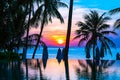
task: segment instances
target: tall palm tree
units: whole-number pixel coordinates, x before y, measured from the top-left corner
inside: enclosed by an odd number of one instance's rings
[[[64,57],[65,70],[66,74],[66,80],[69,80],[69,70],[68,57],[68,53],[70,41],[70,37],[72,24],[72,19],[73,5],[73,0],[70,0],[69,12],[68,21],[67,33],[66,38],[65,50]]]
[[[2,45],[3,45],[3,48],[6,44],[6,47],[7,45],[6,50],[8,46],[9,49],[11,44],[12,45],[11,48],[12,50],[13,43],[16,44],[14,43],[18,44],[16,43],[20,41],[19,40],[23,35],[25,32],[24,28],[23,27],[24,24],[22,24],[23,22],[26,18],[26,13],[27,11],[23,10],[25,9],[21,9],[25,6],[25,3],[24,4],[17,0],[11,1],[6,1],[2,0],[0,3],[0,4],[2,7],[2,9],[0,9],[1,14],[0,15],[1,15],[1,19],[0,24],[1,24],[0,26],[1,26],[0,30],[1,34],[2,34],[2,31],[5,35],[1,35],[3,36],[1,37],[5,36],[4,37],[5,40],[3,40],[4,41]],[[1,43],[2,40],[1,40],[0,40]],[[22,1],[24,2],[26,1]],[[4,31],[5,29],[5,33]],[[5,42],[5,45],[4,43]]]
[[[42,1],[43,0],[28,0],[24,1],[25,0],[21,1],[18,1],[18,3],[20,6],[21,4],[24,9],[24,13],[23,11],[24,14],[19,16],[23,16],[23,20],[22,20],[20,25],[22,28],[23,26],[26,32],[26,41],[25,39],[26,43],[24,46],[25,46],[25,53],[22,54],[26,56],[24,56],[22,57],[26,58],[27,48],[28,48],[28,44],[29,40],[28,41],[29,36],[29,32],[31,25],[34,25],[38,19],[38,17],[37,19],[38,15],[39,17],[41,13],[38,13],[37,10],[35,11],[35,3],[38,4],[38,6],[36,6],[39,10],[39,5]],[[37,18],[36,15],[36,13],[37,14]],[[27,16],[28,16],[28,17],[27,18]]]
[[[91,48],[92,50],[93,48],[92,52],[93,50],[93,59],[95,59],[97,55],[99,55],[103,53],[106,53],[108,51],[112,56],[112,53],[110,47],[110,46],[115,47],[115,45],[113,41],[109,39],[106,35],[112,34],[114,35],[118,35],[113,31],[109,30],[110,26],[107,24],[106,23],[109,19],[110,21],[110,17],[104,15],[106,14],[104,13],[101,15],[97,14],[99,13],[95,11],[90,11],[90,13],[85,15],[84,18],[84,22],[80,21],[77,24],[77,25],[79,28],[80,29],[76,30],[76,35],[77,35],[74,39],[80,38],[78,39],[80,39],[78,45],[81,45],[81,43],[86,42],[85,50],[86,54],[86,55],[90,55]],[[99,50],[100,53],[96,53],[98,52],[95,50]]]
[[[0,24],[0,34],[4,34],[4,35],[0,36],[2,38],[4,36],[4,37],[5,38],[0,40],[0,48],[3,48],[4,47],[7,49],[8,52],[9,50],[12,51],[13,47],[17,47],[15,46],[19,47],[21,42],[21,39],[25,33],[25,31],[27,36],[28,37],[29,33],[29,28],[31,27],[30,25],[34,24],[36,20],[37,22],[38,18],[39,14],[40,16],[40,12],[35,11],[34,5],[35,6],[36,6],[35,3],[35,1],[37,5],[38,3],[38,8],[40,11],[39,6],[40,2],[41,4],[41,0],[21,0],[7,1],[1,0],[0,3],[0,8],[1,6],[0,13],[1,11],[0,16],[1,17]],[[27,39],[26,42],[26,49],[27,51],[28,38],[27,38],[25,39]],[[6,48],[5,45],[6,46],[7,46]]]
[[[110,14],[112,15],[118,13],[120,13],[120,7],[118,8],[116,8],[109,11]],[[120,28],[120,17],[119,20],[118,18],[114,24],[115,29]]]
[[[35,50],[34,50],[32,58],[34,58],[37,48],[39,44],[39,40],[40,41],[43,30],[43,29],[46,23],[47,25],[48,21],[52,22],[52,18],[56,17],[56,18],[60,19],[61,23],[64,23],[64,20],[60,13],[59,14],[58,8],[61,7],[67,7],[67,5],[59,0],[44,0],[43,3],[42,5],[41,3],[41,7],[43,10],[42,14],[43,13],[41,16],[42,16],[41,23],[40,31],[39,35],[35,48]]]

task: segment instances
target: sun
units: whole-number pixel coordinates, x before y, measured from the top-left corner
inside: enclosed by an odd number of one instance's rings
[[[64,43],[63,39],[58,39],[57,42],[59,44],[63,44]]]

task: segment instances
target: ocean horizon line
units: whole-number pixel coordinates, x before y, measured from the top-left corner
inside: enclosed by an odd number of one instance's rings
[[[86,59],[86,54],[84,48],[79,47],[73,48],[75,47],[71,47],[70,49],[69,47],[69,51],[68,55],[69,59]],[[111,48],[112,53],[112,57],[109,53],[105,53],[105,57],[102,59],[109,60],[116,60],[116,55],[119,51],[120,54],[120,48],[115,48],[117,49]],[[48,47],[48,57],[51,58],[56,58],[59,47]],[[36,52],[35,57],[36,58],[42,58],[43,49],[41,46],[39,49],[39,46]],[[34,48],[28,48],[27,53],[27,58],[32,58],[32,53],[33,55]],[[22,49],[18,52],[21,53],[22,53]],[[91,56],[92,59],[92,50],[90,54]],[[63,47],[59,48],[61,49],[62,52]]]

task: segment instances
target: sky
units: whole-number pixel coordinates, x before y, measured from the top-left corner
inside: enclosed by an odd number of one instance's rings
[[[120,3],[119,0],[74,0],[73,9],[72,27],[71,35],[70,44],[71,47],[76,46],[77,46],[78,42],[78,38],[77,40],[73,40],[73,39],[75,36],[75,30],[79,29],[78,28],[75,24],[79,21],[84,21],[83,16],[84,14],[88,14],[90,11],[91,10],[95,10],[99,12],[99,14],[101,14],[115,8],[120,7]],[[65,43],[67,29],[68,17],[68,13],[69,9],[67,8],[59,8],[59,11],[62,15],[64,19],[65,23],[63,24],[61,24],[59,20],[55,18],[53,18],[53,23],[50,23],[44,27],[42,40],[49,46],[59,47],[63,47]],[[111,16],[112,20],[111,20],[107,23],[111,25],[111,28],[112,30],[112,26],[116,19],[120,18],[119,14],[118,14]],[[114,42],[115,42],[117,46],[120,46],[120,36],[115,36],[111,38]],[[37,33],[39,33],[39,28],[35,29],[37,28],[32,28],[30,32],[30,34]],[[69,7],[69,0],[62,0],[62,2],[65,2]],[[119,31],[116,32],[120,33],[120,29]],[[108,13],[107,15],[109,15]]]

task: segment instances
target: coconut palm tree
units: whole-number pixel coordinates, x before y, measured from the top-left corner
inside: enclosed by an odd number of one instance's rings
[[[7,49],[8,48],[10,48],[11,45],[11,50],[12,48],[11,44],[12,45],[18,42],[19,40],[23,35],[25,31],[25,29],[23,27],[24,24],[22,24],[23,22],[26,18],[26,13],[24,9],[21,9],[26,5],[22,3],[21,3],[17,0],[11,1],[1,0],[0,5],[1,5],[0,8],[1,6],[0,13],[1,11],[0,16],[1,14],[0,18],[1,16],[0,25],[1,23],[0,27],[1,25],[0,32],[0,33],[5,35],[0,36],[1,37],[0,44],[2,43],[2,47],[4,47]],[[1,38],[4,36],[4,39]],[[5,47],[6,45],[7,47]]]
[[[28,20],[27,21],[24,19],[25,26],[26,28],[26,38],[25,51],[24,55],[26,55],[28,46],[28,42],[29,32],[31,25],[34,25],[38,19],[37,20],[36,14],[36,12],[38,17],[39,16],[41,16],[39,15],[42,13],[37,13],[37,10],[39,9],[39,5],[42,1],[40,0],[27,0],[26,3],[25,7],[24,7],[26,11],[27,14],[26,15],[25,14],[25,19],[26,17],[28,14]],[[35,3],[38,4],[37,8],[38,8],[36,11],[35,10],[35,5],[34,7]],[[42,10],[41,8],[40,10]],[[25,20],[26,22],[25,24]]]
[[[106,35],[113,34],[113,35],[117,35],[114,31],[108,30],[110,27],[108,24],[105,23],[109,20],[110,20],[110,17],[104,15],[106,14],[104,13],[101,15],[99,15],[97,11],[90,11],[90,13],[85,15],[84,18],[84,22],[80,21],[77,24],[77,25],[79,28],[80,29],[76,30],[76,35],[77,35],[74,39],[80,38],[78,39],[80,39],[78,45],[81,45],[81,43],[86,42],[85,50],[86,54],[86,55],[90,55],[91,48],[92,50],[93,48],[92,52],[93,50],[93,59],[95,59],[97,55],[101,55],[100,52],[101,53],[105,53],[108,51],[110,54],[111,56],[112,54],[110,47],[111,45],[111,47],[115,47],[115,45],[113,41],[109,39]],[[99,50],[100,54],[99,52],[98,54],[97,52],[98,51]],[[99,49],[98,48],[98,47],[101,48]],[[97,49],[97,51],[95,50]],[[87,58],[89,58],[88,56]]]
[[[112,15],[118,13],[120,13],[120,7],[118,8],[116,8],[109,11],[110,14]],[[114,24],[115,29],[118,28],[120,28],[120,18],[119,20],[118,18]]]
[[[37,48],[39,44],[39,40],[40,41],[44,26],[46,25],[44,24],[48,24],[48,21],[52,22],[52,18],[56,17],[56,18],[60,19],[61,23],[64,23],[64,20],[61,14],[59,13],[58,8],[61,7],[67,7],[67,5],[59,0],[43,0],[43,4],[41,4],[41,7],[43,10],[42,14],[43,13],[41,16],[42,16],[41,19],[42,17],[41,21],[41,25],[40,30],[39,37],[36,44],[35,49],[33,53],[32,59],[33,58],[34,58]]]
[[[70,37],[72,24],[72,19],[73,5],[73,0],[70,0],[69,12],[68,19],[68,24],[67,31],[66,40],[65,49],[64,53],[65,51],[64,55],[63,59],[64,59],[65,70],[66,74],[66,80],[69,80],[69,70],[68,57],[68,53],[70,41]]]
[[[27,51],[28,43],[29,30],[31,26],[32,25],[37,22],[38,18],[38,17],[42,13],[38,12],[43,10],[39,8],[39,6],[41,2],[41,0],[17,0],[11,1],[1,0],[0,3],[0,8],[1,6],[0,13],[1,11],[0,15],[1,19],[0,20],[0,34],[4,34],[0,36],[1,40],[0,41],[0,49],[2,50],[3,48],[8,51],[13,51],[14,46],[15,47],[19,48],[21,46],[20,43],[21,45],[21,40],[23,36],[25,33],[26,31],[26,36],[27,36],[26,40],[26,44],[24,45],[26,48]],[[35,5],[38,9],[38,10],[35,11]],[[38,4],[38,8],[35,4],[35,3]],[[1,38],[4,36],[4,39]]]

